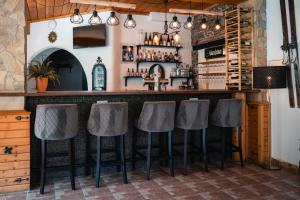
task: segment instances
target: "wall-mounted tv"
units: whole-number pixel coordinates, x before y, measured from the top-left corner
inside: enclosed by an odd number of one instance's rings
[[[76,49],[81,48],[96,47],[105,46],[106,44],[106,28],[105,24],[100,24],[98,25],[88,26],[74,27],[73,30],[73,48]]]

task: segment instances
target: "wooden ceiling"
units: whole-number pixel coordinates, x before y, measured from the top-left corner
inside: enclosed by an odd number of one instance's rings
[[[27,17],[27,21],[30,22],[42,21],[51,19],[60,18],[66,17],[71,15],[76,7],[76,4],[68,2],[70,0],[26,0],[27,4],[26,9]],[[237,4],[242,2],[246,0],[182,0],[169,0],[168,8],[190,8],[190,1],[192,5],[192,9],[206,9],[216,4]],[[151,12],[164,12],[164,0],[111,0],[115,2],[131,3],[136,4],[136,10],[130,12],[134,14],[140,14],[147,15]],[[81,14],[91,13],[94,9],[93,5],[78,4],[77,6],[80,10]],[[111,10],[111,8],[97,6],[97,10],[102,11]],[[129,13],[129,10],[123,9],[113,9],[120,13]],[[203,1],[203,6],[201,5]]]

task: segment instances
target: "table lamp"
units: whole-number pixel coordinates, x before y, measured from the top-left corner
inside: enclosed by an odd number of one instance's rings
[[[275,89],[286,88],[287,86],[287,67],[285,66],[264,66],[262,67],[254,67],[253,70],[253,88],[262,89],[267,89],[267,100],[270,104],[271,102],[271,98],[270,91],[271,89]],[[279,164],[275,165],[272,161],[271,152],[271,134],[268,134],[270,139],[269,140],[269,162],[267,168],[271,170],[278,170],[281,168],[277,165]],[[271,119],[270,108],[269,110],[269,119]]]

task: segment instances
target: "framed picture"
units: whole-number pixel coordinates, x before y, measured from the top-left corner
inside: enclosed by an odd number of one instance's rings
[[[132,45],[122,45],[122,62],[133,62],[134,60],[134,46]]]

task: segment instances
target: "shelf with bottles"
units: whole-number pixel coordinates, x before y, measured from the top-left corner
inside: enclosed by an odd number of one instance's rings
[[[178,30],[171,34],[164,34],[156,32],[144,33],[144,39],[143,44],[137,46],[152,47],[158,47],[173,48],[177,48],[177,49],[181,48],[180,41],[179,42],[180,38]]]
[[[181,57],[178,53],[178,51],[168,52],[167,51],[153,50],[152,48],[152,50],[144,48],[140,48],[138,51],[138,54],[136,59],[137,69],[138,71],[140,63],[156,63],[175,64],[177,66],[182,63],[181,61]]]
[[[245,8],[237,7],[235,10],[225,11],[225,40],[226,62],[226,69],[227,67],[226,76],[226,85],[227,89],[236,89],[240,90],[247,89],[252,89],[252,63],[253,47],[252,43],[253,39],[253,30],[252,26],[253,22],[253,11],[249,8]]]
[[[136,70],[133,68],[129,69],[128,67],[126,75],[124,76],[123,77],[125,81],[125,87],[127,87],[128,83],[128,79],[142,79],[143,75],[144,74],[148,74],[148,71],[146,67],[144,71],[144,69],[141,69],[139,72],[136,68]]]

